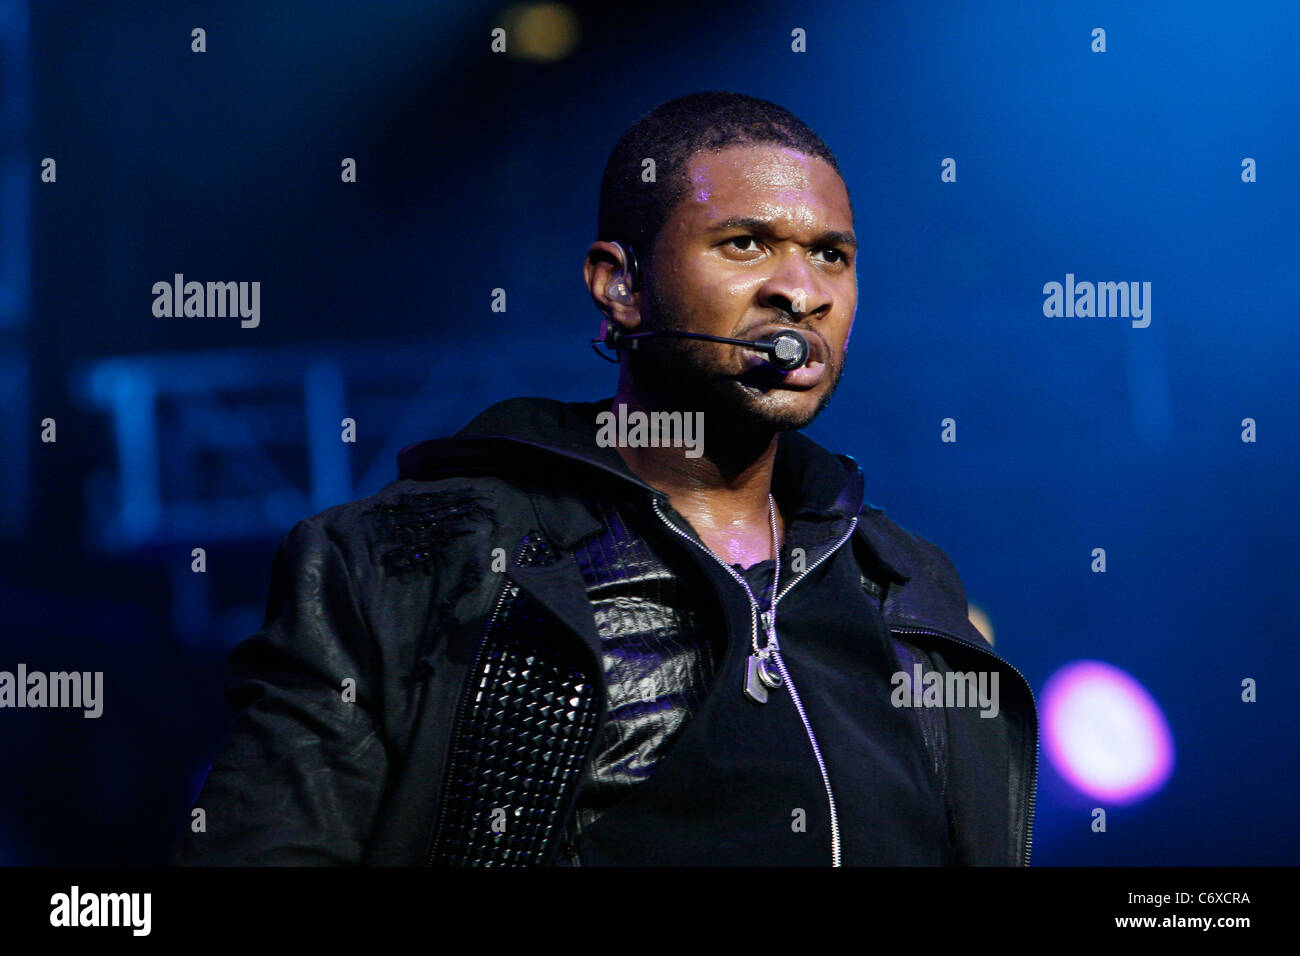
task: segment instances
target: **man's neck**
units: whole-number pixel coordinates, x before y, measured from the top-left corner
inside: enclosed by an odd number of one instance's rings
[[[732,430],[715,428],[704,443],[699,457],[687,457],[682,448],[615,445],[627,467],[648,484],[666,493],[674,509],[688,519],[709,548],[729,562],[747,566],[772,557],[769,499],[778,440],[777,431],[743,436],[727,433]],[[620,405],[626,405],[626,413],[664,411],[653,402],[621,384],[610,405],[615,416],[620,415]],[[785,521],[777,509],[778,541],[784,537]]]

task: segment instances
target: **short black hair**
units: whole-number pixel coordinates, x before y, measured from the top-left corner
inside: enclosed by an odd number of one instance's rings
[[[732,145],[775,144],[820,158],[844,178],[834,154],[812,130],[785,108],[769,101],[734,92],[712,91],[689,94],[665,102],[640,117],[617,142],[605,167],[600,188],[597,228],[598,240],[630,242],[643,269],[649,263],[654,240],[688,190],[687,165],[691,156],[699,150],[717,151]],[[642,182],[643,160],[654,159],[656,182]]]

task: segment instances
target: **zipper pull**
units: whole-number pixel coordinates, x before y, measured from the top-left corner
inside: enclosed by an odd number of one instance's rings
[[[769,691],[776,690],[782,686],[782,677],[772,661],[771,652],[778,647],[775,626],[775,608],[769,608],[758,615],[767,637],[767,645],[759,654],[751,654],[747,661],[744,692],[752,700],[758,703],[766,703],[769,697]]]

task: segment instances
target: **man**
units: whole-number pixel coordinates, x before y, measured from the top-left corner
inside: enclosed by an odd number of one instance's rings
[[[962,585],[947,555],[864,501],[862,470],[798,433],[827,405],[841,376],[856,308],[856,244],[849,196],[833,154],[803,123],[779,106],[735,93],[702,93],[669,101],[638,120],[613,149],[600,190],[599,235],[586,257],[583,275],[621,363],[616,395],[594,404],[515,398],[490,407],[455,437],[414,444],[399,454],[399,479],[375,495],[299,522],[277,552],[266,626],[232,652],[229,697],[240,714],[196,804],[206,825],[186,832],[176,859],[188,863],[687,865],[1028,864],[1037,758],[1037,723],[1031,689],[970,624]],[[994,708],[921,694],[974,675],[993,679]],[[783,363],[774,343],[794,332],[808,350]],[[636,425],[641,416],[684,427],[666,436]]]

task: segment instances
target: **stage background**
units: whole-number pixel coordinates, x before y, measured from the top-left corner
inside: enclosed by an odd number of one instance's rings
[[[848,370],[835,400],[808,434],[863,464],[870,501],[949,552],[1005,655],[1036,688],[1074,659],[1105,660],[1141,680],[1169,719],[1177,760],[1168,785],[1137,805],[1110,807],[1106,833],[1091,831],[1093,800],[1072,790],[1042,757],[1034,864],[1297,864],[1296,580],[1300,291],[1297,9],[1293,4],[787,3],[613,5],[574,1],[555,28],[490,3],[0,2],[0,388],[1,669],[104,671],[105,713],[0,711],[0,864],[158,863],[186,814],[231,718],[220,689],[228,649],[261,625],[274,546],[297,520],[387,484],[400,446],[453,432],[494,400],[524,394],[590,401],[612,393],[616,372],[587,349],[599,321],[580,278],[604,162],[621,131],[658,102],[691,91],[724,88],[774,100],[800,116],[838,153],[857,213],[860,301]],[[260,281],[261,322],[153,317],[151,286],[178,273],[199,281]],[[1151,320],[1045,317],[1043,285],[1076,280],[1151,282]],[[490,31],[508,21],[519,43],[492,54]],[[356,444],[338,441],[343,416],[357,420]],[[207,572],[190,571],[193,547],[206,548]],[[1241,701],[1243,679],[1258,680],[1258,701]],[[494,288],[507,289],[507,312],[490,310]],[[940,421],[952,417],[958,441],[942,443]],[[792,53],[792,30],[806,30],[807,53]],[[356,159],[357,182],[340,181],[345,157]],[[206,30],[206,53],[191,52],[193,28]],[[1106,548],[1107,572],[1090,570],[1096,547]],[[40,440],[45,418],[56,420],[57,442]],[[57,182],[41,181],[44,159],[56,160]],[[956,160],[956,182],[942,181],[944,159]]]

